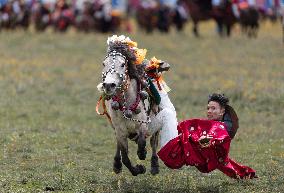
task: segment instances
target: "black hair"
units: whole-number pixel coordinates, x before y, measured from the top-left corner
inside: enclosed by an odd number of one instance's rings
[[[208,103],[211,101],[218,102],[222,108],[223,106],[225,109],[228,104],[229,102],[228,96],[227,98],[224,94],[212,93],[214,94],[210,94],[208,99]]]

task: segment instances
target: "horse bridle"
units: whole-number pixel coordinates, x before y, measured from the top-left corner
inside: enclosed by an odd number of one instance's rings
[[[124,73],[118,75],[121,80],[121,84],[116,87],[118,89],[121,91],[123,91],[127,90],[128,86],[128,80],[129,80],[127,64],[128,62],[127,57],[122,54],[121,53],[114,50],[115,51],[112,51],[106,56],[104,60],[105,60],[110,57],[114,58],[113,59],[113,63],[111,67],[105,72],[102,72],[102,81],[104,82],[105,79],[108,74],[111,73],[109,74],[117,73],[117,71],[115,69],[115,60],[117,56],[123,57],[125,62],[121,65],[126,65],[126,68]]]
[[[130,80],[128,73],[127,63],[128,63],[126,56],[125,56],[119,52],[118,52],[114,50],[107,54],[107,55],[105,58],[105,60],[110,57],[112,57],[113,61],[113,63],[110,69],[109,69],[105,72],[102,73],[102,81],[104,82],[105,79],[108,74],[111,73],[109,74],[117,73],[117,71],[115,69],[115,60],[117,56],[124,58],[125,62],[121,65],[126,65],[126,68],[123,74],[119,74],[119,78],[121,79],[121,84],[116,87],[118,89],[119,89],[123,97],[123,106],[125,109],[126,103],[125,91],[128,89],[129,85],[128,80]],[[127,117],[125,114],[125,112],[123,112],[123,117],[128,120],[134,121],[135,122],[149,124],[151,121],[149,115],[147,115],[147,119],[145,120],[141,120]],[[145,112],[146,110],[146,106],[143,100],[142,100],[144,108]]]

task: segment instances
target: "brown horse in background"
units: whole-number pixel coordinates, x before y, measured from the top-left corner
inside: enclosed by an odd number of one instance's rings
[[[175,25],[178,31],[182,31],[185,21],[186,23],[186,19],[179,13],[177,9],[173,9],[170,7],[165,5],[159,4],[158,5],[150,7],[144,7],[140,5],[137,10],[136,14],[136,18],[138,25],[141,29],[146,31],[146,33],[151,33],[156,29],[163,33],[167,33],[169,32],[172,25]]]
[[[148,33],[152,33],[156,27],[158,22],[158,8],[156,7],[149,7],[145,8],[141,6],[139,6],[136,13],[136,18],[138,25],[141,29],[146,31]]]
[[[189,12],[191,18],[193,22],[193,32],[196,37],[199,37],[198,24],[201,21],[205,21],[210,19],[214,19],[216,21],[218,29],[219,36],[223,36],[225,32],[225,35],[230,36],[232,25],[237,21],[232,11],[232,3],[227,0],[223,0],[222,4],[218,7],[212,7],[211,0],[180,0],[183,1],[187,5]],[[225,26],[226,31],[223,30]]]
[[[241,26],[242,32],[248,36],[250,39],[251,37],[256,38],[257,36],[257,34],[259,26],[259,15],[258,11],[255,8],[251,7],[246,8],[248,9],[244,9],[240,11],[240,17],[239,21]]]

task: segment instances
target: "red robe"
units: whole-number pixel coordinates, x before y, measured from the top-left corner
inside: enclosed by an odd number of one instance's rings
[[[252,178],[256,177],[254,170],[249,167],[241,165],[230,159],[228,155],[230,146],[231,139],[228,134],[226,130],[226,125],[223,123],[218,121],[196,119],[192,119],[180,122],[177,128],[180,135],[173,139],[164,146],[158,153],[158,155],[168,168],[176,169],[180,168],[184,165],[194,166],[200,171],[204,173],[210,172],[216,169],[218,169],[230,177],[235,178]],[[199,142],[200,136],[206,136],[211,137],[210,141],[206,147],[202,147]]]

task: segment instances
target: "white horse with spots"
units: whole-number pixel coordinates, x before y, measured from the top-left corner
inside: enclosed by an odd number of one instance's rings
[[[158,91],[161,98],[161,102],[159,106],[159,110],[154,113],[149,106],[147,94],[148,85],[146,82],[147,77],[145,73],[139,74],[136,64],[138,56],[136,55],[137,48],[129,45],[130,39],[123,36],[114,36],[108,39],[108,50],[106,58],[103,62],[104,68],[102,72],[102,82],[98,86],[99,91],[103,93],[105,101],[106,110],[110,118],[116,134],[117,146],[113,167],[115,173],[121,172],[122,162],[134,176],[145,173],[146,169],[143,165],[139,165],[133,166],[128,156],[128,138],[135,140],[138,145],[137,156],[143,161],[146,157],[146,136],[151,134],[150,142],[152,150],[151,165],[151,173],[156,175],[159,171],[158,158],[156,153],[158,144],[158,137],[160,129],[161,131],[161,145],[165,145],[170,140],[177,136],[177,122],[175,109],[170,100],[164,87],[155,82],[154,83]],[[156,72],[159,73],[169,69],[169,65],[165,62],[161,62],[157,65]],[[139,67],[144,70],[142,63]]]

